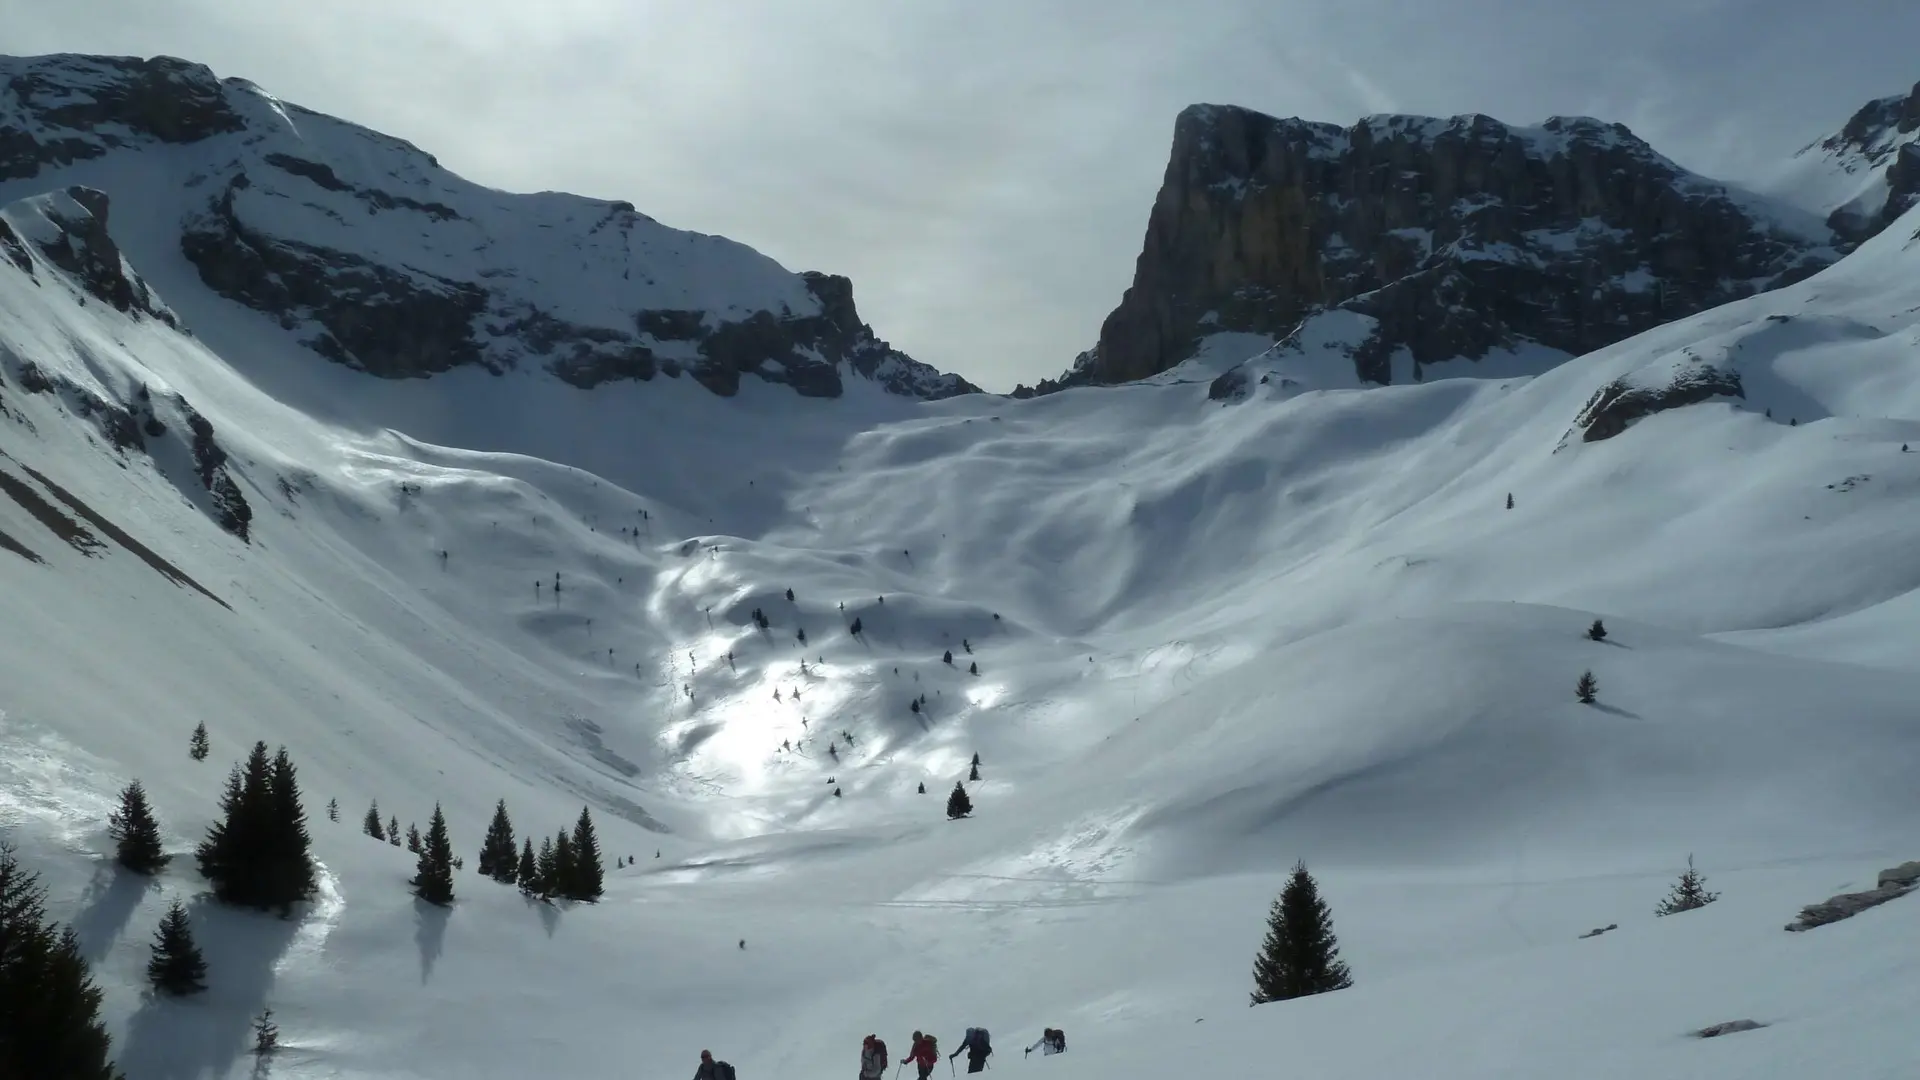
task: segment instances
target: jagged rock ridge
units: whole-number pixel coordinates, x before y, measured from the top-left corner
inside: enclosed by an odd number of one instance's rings
[[[743,374],[789,385],[804,396],[838,396],[847,377],[870,380],[891,393],[931,399],[978,390],[893,349],[858,318],[847,279],[823,274],[793,274],[743,244],[665,227],[627,204],[552,193],[512,195],[465,182],[409,143],[277,100],[257,86],[178,59],[60,56],[0,60],[0,201],[76,183],[178,205],[179,249],[213,292],[264,313],[330,360],[382,377],[421,377],[469,365],[500,373],[534,366],[583,389],[612,380],[688,375],[720,395],[736,393]],[[177,165],[182,147],[190,149],[190,168]]]
[[[1776,186],[1780,194],[1821,215],[1836,233],[1857,244],[1877,234],[1920,201],[1920,83],[1908,93],[1874,100],[1861,107],[1839,131],[1802,149]]]
[[[1358,376],[1365,382],[1391,382],[1392,356],[1405,355],[1418,379],[1421,367],[1531,344],[1577,355],[1674,319],[1804,278],[1838,258],[1844,249],[1815,217],[1687,172],[1620,126],[1586,118],[1553,118],[1536,128],[1518,128],[1479,114],[1448,119],[1378,115],[1348,127],[1271,117],[1238,107],[1199,105],[1180,113],[1166,176],[1151,213],[1133,284],[1102,327],[1099,341],[1067,374],[1038,388],[1136,381],[1187,360],[1206,334],[1241,331],[1280,341],[1315,314],[1339,310],[1367,317],[1368,334],[1347,347]]]

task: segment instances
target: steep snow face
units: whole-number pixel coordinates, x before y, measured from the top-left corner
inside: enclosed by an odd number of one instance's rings
[[[1872,236],[1904,214],[1920,197],[1920,89],[1918,84],[1912,92],[1871,101],[1852,116],[1841,130],[1800,150],[1791,161],[1760,183],[1763,190],[1821,215],[1837,233],[1857,240]]]
[[[98,188],[154,220],[129,239],[143,265],[158,261],[163,243],[187,257],[205,289],[267,315],[311,350],[348,367],[396,379],[474,366],[497,374],[526,367],[581,387],[687,373],[718,394],[736,394],[742,374],[789,384],[802,395],[835,397],[850,377],[914,398],[937,398],[974,389],[894,351],[859,320],[847,280],[822,274],[794,274],[739,242],[668,228],[625,204],[552,193],[513,195],[467,183],[406,142],[286,103],[244,79],[219,80],[206,68],[176,60],[55,56],[0,61],[0,200],[75,182]]]
[[[170,219],[65,187],[7,206],[0,224],[0,833],[20,846],[95,961],[129,1080],[248,1076],[247,1020],[271,1006],[286,1046],[270,1069],[289,1078],[576,1075],[691,1067],[704,1047],[753,1076],[834,1074],[874,1031],[901,1053],[908,1030],[992,1029],[998,1070],[1062,1069],[1144,1080],[1176,1067],[1229,1071],[1280,1045],[1328,1075],[1797,1077],[1839,1060],[1864,1077],[1911,1057],[1913,896],[1801,936],[1781,931],[1799,908],[1915,857],[1919,583],[1920,383],[1913,364],[1920,209],[1820,275],[1556,364],[1515,352],[1493,378],[1431,378],[1364,389],[1335,368],[1372,330],[1359,312],[1331,312],[1242,368],[1244,393],[1210,396],[1220,358],[1154,382],[1012,402],[973,394],[927,404],[853,381],[836,402],[747,379],[729,399],[682,378],[581,390],[544,375],[469,367],[386,382],[308,356],[272,321],[205,291]],[[191,866],[224,768],[260,738],[297,760],[323,868],[321,892],[289,921],[219,909]],[[501,797],[523,833],[550,834],[591,805],[614,869],[602,904],[551,907],[464,872],[450,912],[408,898],[409,856],[354,829],[371,802],[408,824],[443,806],[466,859]],[[1358,986],[1324,998],[1247,1010],[1248,968],[1279,880],[1302,857],[1318,875]],[[143,994],[147,937],[169,900],[185,900],[213,968],[206,998],[172,1003]],[[178,860],[152,883],[113,873],[103,824],[116,789],[142,778]],[[1721,902],[1660,921],[1651,910],[1691,851]],[[227,526],[201,473],[203,445],[249,510],[245,535]],[[1069,1030],[1069,1054],[1026,1062],[1014,1053],[1047,1025]],[[1693,369],[1735,373],[1739,392],[1692,396]],[[1685,1033],[1749,1016],[1770,1027],[1699,1043]],[[976,811],[949,823],[941,808],[960,782]],[[207,763],[185,753],[200,720],[215,744]],[[1272,343],[1219,330],[1221,356]]]

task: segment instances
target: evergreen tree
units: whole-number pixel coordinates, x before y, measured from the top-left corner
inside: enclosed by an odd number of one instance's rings
[[[573,899],[595,902],[603,895],[604,874],[601,853],[588,808],[584,807],[575,827],[571,839],[571,852],[574,862],[573,886],[568,896]]]
[[[278,906],[285,915],[293,903],[310,896],[315,886],[310,846],[293,767],[283,747],[274,759],[268,759],[265,742],[257,742],[244,768],[236,767],[231,773],[221,805],[223,819],[213,825],[195,853],[201,874],[213,884],[216,897],[226,903],[262,909]]]
[[[1271,908],[1266,936],[1253,970],[1256,987],[1250,999],[1253,1005],[1347,988],[1353,984],[1348,968],[1339,958],[1329,907],[1318,894],[1316,884],[1301,861]]]
[[[517,874],[517,846],[504,799],[497,802],[495,814],[485,836],[479,856],[478,871],[500,882],[510,884],[515,881]]]
[[[1602,620],[1596,618],[1587,630],[1586,635],[1589,640],[1598,641],[1602,641],[1608,636]]]
[[[128,870],[145,875],[155,874],[170,861],[170,856],[164,853],[157,823],[153,817],[142,786],[136,778],[122,791],[120,807],[110,815],[108,834],[116,843],[116,862]]]
[[[206,990],[207,965],[193,938],[185,907],[176,899],[163,918],[156,933],[147,970],[150,983],[159,992],[172,996],[184,996]]]
[[[970,769],[968,778],[969,782],[980,782],[980,775],[978,765],[974,764]]]
[[[943,663],[951,665],[953,661],[953,657],[950,649],[943,652]]]
[[[548,890],[550,894],[565,898],[571,898],[575,885],[576,866],[571,837],[566,829],[561,829],[554,838],[553,875]]]
[[[217,899],[235,905],[263,907],[260,899],[266,891],[261,884],[260,865],[272,812],[270,794],[271,761],[264,742],[257,742],[244,768],[236,765],[231,771],[220,803],[221,819],[211,826],[195,852],[199,871],[213,886]]]
[[[418,897],[436,905],[449,906],[454,898],[452,852],[445,819],[440,806],[436,804],[425,840],[420,849],[416,875],[411,883]]]
[[[556,862],[552,837],[545,837],[543,841],[536,861],[535,884],[534,892],[542,897],[550,897],[555,892]]]
[[[1514,508],[1514,500],[1512,495],[1510,492],[1506,497],[1506,509],[1510,510]]]
[[[1576,687],[1577,698],[1581,703],[1592,704],[1596,700],[1597,692],[1597,681],[1592,673],[1589,671],[1584,673],[1577,682]]]
[[[1669,895],[1656,909],[1656,915],[1663,916],[1696,909],[1716,901],[1719,897],[1718,893],[1708,891],[1705,887],[1704,878],[1694,867],[1692,856],[1688,855],[1687,868],[1672,888]]]
[[[920,782],[918,785],[918,789],[917,793],[921,794],[925,794],[926,790],[924,782]]]
[[[337,798],[330,798],[327,808],[328,817],[331,822],[339,822],[339,808]]]
[[[265,1056],[274,1053],[277,1049],[278,1027],[271,1021],[272,1013],[271,1008],[263,1008],[262,1012],[252,1023],[255,1038],[254,1053],[259,1056]]]
[[[526,838],[522,849],[515,875],[522,892],[530,894],[537,892],[539,883],[539,874],[537,862],[531,839]]]
[[[980,766],[981,762],[979,754],[976,752],[972,756],[971,761],[971,765],[975,770]]]
[[[793,602],[795,599],[795,595],[792,589],[788,588],[786,591],[786,598],[789,602]]]
[[[376,799],[370,806],[363,820],[363,831],[374,839],[384,841],[386,837],[379,813]]]
[[[193,732],[190,741],[190,756],[193,760],[200,761],[205,760],[210,752],[210,748],[206,728],[204,722],[199,722]]]
[[[417,855],[421,854],[423,850],[421,836],[415,824],[410,823],[406,839],[406,847],[409,852]]]
[[[311,897],[317,886],[315,870],[311,852],[311,839],[298,789],[297,772],[285,748],[281,746],[274,757],[271,776],[272,817],[269,840],[270,883],[271,899],[285,915],[293,902]]]
[[[961,782],[957,782],[948,799],[946,811],[949,819],[956,819],[969,816],[973,809],[971,801]]]
[[[98,1016],[101,994],[94,984],[74,933],[46,919],[45,894],[35,875],[20,865],[11,846],[0,842],[0,1076],[68,1080],[117,1080],[118,1074],[109,1058],[110,1040]]]
[[[969,674],[977,676],[979,673],[977,662],[971,662],[969,666]]]
[[[386,832],[388,842],[393,846],[402,846],[403,838],[398,826],[397,815],[390,814]]]

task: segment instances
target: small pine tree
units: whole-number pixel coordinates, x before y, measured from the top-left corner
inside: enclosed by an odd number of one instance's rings
[[[1656,916],[1665,916],[1699,908],[1716,901],[1720,894],[1706,890],[1704,877],[1694,868],[1692,856],[1688,855],[1686,869],[1672,888],[1668,897],[1661,902],[1656,909]]]
[[[785,593],[787,601],[792,602],[795,600],[795,595],[792,589],[788,588]]]
[[[407,850],[411,853],[418,855],[423,851],[421,836],[416,824],[410,823],[407,833],[405,844]]]
[[[193,732],[190,741],[190,756],[193,760],[202,761],[209,757],[210,749],[207,732],[204,722],[199,722]]]
[[[915,698],[910,705],[910,711],[917,715],[920,711],[920,703],[917,697]]]
[[[857,637],[863,633],[863,624],[861,619],[856,617],[850,626],[850,635]]]
[[[604,893],[604,875],[602,857],[588,807],[584,807],[571,835],[570,853],[573,859],[572,887],[568,898],[595,903]]]
[[[833,797],[838,798],[842,797],[842,791],[840,787],[836,787],[832,793]]]
[[[796,638],[799,643],[803,645],[807,643],[807,636],[803,627],[796,630]]]
[[[117,1080],[119,1075],[110,1059],[110,1039],[98,1015],[102,994],[93,981],[74,932],[46,919],[45,892],[35,875],[20,865],[11,846],[0,841],[0,1075],[75,1080]]]
[[[977,662],[972,662],[969,666],[969,674],[977,676],[979,673]]]
[[[193,938],[185,907],[177,900],[172,903],[157,929],[147,970],[149,980],[154,989],[169,996],[185,996],[206,990],[207,965]]]
[[[1590,670],[1581,676],[1576,685],[1577,700],[1585,704],[1591,704],[1595,702],[1597,695],[1597,681]]]
[[[947,804],[946,812],[949,819],[957,819],[969,816],[973,808],[971,800],[963,786],[960,782],[956,782],[955,788],[950,794]]]
[[[924,782],[920,782],[917,789],[917,793],[921,794],[925,794],[926,790]]]
[[[971,766],[976,769],[981,765],[980,755],[976,752],[972,755],[971,762]]]
[[[1510,510],[1514,508],[1514,500],[1512,494],[1508,493],[1506,497],[1506,503],[1505,505],[1506,509]]]
[[[502,883],[513,884],[517,875],[517,850],[513,830],[504,799],[497,802],[496,811],[485,837],[479,856],[478,869],[480,873]]]
[[[379,815],[376,800],[371,804],[363,820],[363,831],[368,835],[377,840],[386,840],[386,834]]]
[[[1594,642],[1602,641],[1607,637],[1607,632],[1601,619],[1596,618],[1586,632],[1586,637]]]
[[[980,777],[979,770],[976,763],[970,769],[968,779],[971,782],[980,782]]]
[[[263,1008],[262,1013],[257,1016],[252,1025],[255,1037],[253,1053],[259,1056],[269,1056],[277,1050],[279,1028],[271,1021],[272,1013],[271,1008]]]
[[[454,898],[452,852],[445,818],[440,806],[436,804],[424,843],[419,848],[416,875],[411,884],[420,899],[441,906],[449,906]]]
[[[537,893],[539,886],[539,873],[537,860],[530,837],[525,839],[516,872],[517,881],[523,893],[532,894]]]
[[[330,798],[327,808],[327,812],[330,822],[339,822],[339,808],[337,798]]]
[[[1273,902],[1262,949],[1253,966],[1255,989],[1250,998],[1253,1005],[1347,988],[1353,984],[1347,966],[1340,960],[1329,908],[1303,862],[1298,862],[1280,896]]]
[[[953,661],[953,655],[950,649],[943,652],[943,663],[951,665]]]
[[[122,791],[120,807],[110,815],[108,834],[116,843],[116,862],[130,871],[145,875],[154,875],[169,862],[170,858],[162,849],[159,827],[153,817],[142,786],[136,778]]]
[[[403,846],[403,835],[398,828],[397,815],[390,814],[387,829],[387,840],[393,846]]]
[[[292,903],[310,897],[318,886],[311,851],[311,840],[298,791],[297,772],[285,748],[280,747],[273,762],[270,784],[271,814],[269,825],[267,868],[269,903],[280,907],[283,914],[288,912]]]

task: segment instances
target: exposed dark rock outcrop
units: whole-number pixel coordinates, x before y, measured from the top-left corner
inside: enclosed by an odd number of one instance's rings
[[[1596,391],[1575,423],[1583,432],[1583,441],[1596,443],[1623,433],[1633,421],[1655,413],[1700,403],[1719,396],[1745,398],[1742,382],[1738,371],[1705,363],[1695,363],[1680,369],[1667,381],[1652,385],[1637,385],[1625,379],[1616,379]]]
[[[1792,932],[1800,932],[1849,918],[1861,912],[1904,896],[1920,888],[1920,862],[1909,862],[1880,872],[1875,889],[1836,895],[1823,902],[1804,907],[1795,922],[1787,925],[1785,929]]]
[[[1181,112],[1163,184],[1151,212],[1133,283],[1103,326],[1098,343],[1067,374],[1038,388],[1125,382],[1153,375],[1188,358],[1204,334],[1234,330],[1282,338],[1311,313],[1344,306],[1378,320],[1378,346],[1354,358],[1361,378],[1380,383],[1390,379],[1386,356],[1404,347],[1416,366],[1481,357],[1494,347],[1531,342],[1579,355],[1667,321],[1808,276],[1839,256],[1819,222],[1679,169],[1622,126],[1584,118],[1552,118],[1537,128],[1516,128],[1487,117],[1372,117],[1349,128],[1267,116],[1241,108],[1201,105]]]
[[[0,180],[35,177],[44,168],[100,157],[111,150],[149,139],[164,143],[191,143],[219,134],[241,131],[245,122],[232,107],[219,81],[207,67],[170,57],[141,58],[65,55],[45,58],[49,62],[5,73],[4,91],[31,122],[24,125],[0,125]]]
[[[176,317],[123,258],[108,229],[110,201],[104,192],[76,185],[58,193],[40,196],[14,212],[44,227],[24,238],[15,230],[1,223],[0,246],[14,248],[9,257],[17,268],[33,274],[32,262],[25,252],[25,243],[31,243],[49,262],[66,273],[90,295],[122,312],[146,315],[178,328]]]

